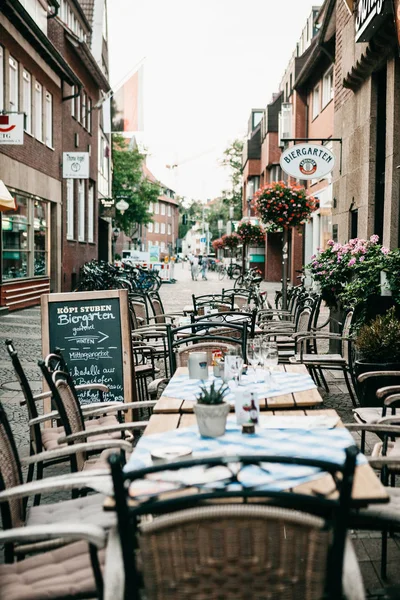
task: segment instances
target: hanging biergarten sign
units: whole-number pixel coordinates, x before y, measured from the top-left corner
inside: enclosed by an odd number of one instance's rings
[[[381,26],[387,15],[392,13],[392,2],[389,0],[358,0],[356,11],[355,29],[356,33],[355,38],[356,42],[369,42],[373,36]]]
[[[298,144],[287,149],[281,154],[280,164],[283,171],[293,178],[306,180],[313,179],[319,179],[327,175],[333,170],[335,162],[335,155],[325,146],[309,144]]]

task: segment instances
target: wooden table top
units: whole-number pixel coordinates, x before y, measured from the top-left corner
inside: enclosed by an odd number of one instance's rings
[[[364,464],[356,467],[352,496],[353,500],[357,506],[366,506],[373,503],[384,503],[389,501],[389,497],[379,479],[369,464]],[[159,434],[178,428],[190,427],[196,424],[196,418],[194,414],[186,413],[181,413],[177,412],[171,413],[160,413],[152,415],[143,435]],[[330,495],[330,490],[334,490],[334,485],[331,477],[327,475],[317,479],[300,485],[295,488],[295,491],[301,493],[309,493],[315,495],[316,493]],[[317,415],[338,416],[337,412],[333,409],[329,409],[309,410],[306,409],[302,410],[275,410],[271,411],[271,415],[282,416],[294,416]],[[343,423],[340,420],[337,426],[343,427]]]
[[[309,390],[297,392],[275,397],[260,400],[260,411],[267,411],[285,409],[301,409],[321,406],[323,400],[317,389],[315,388]],[[156,414],[174,414],[193,413],[193,402],[162,395],[155,406],[153,412]],[[308,374],[308,371],[304,365],[280,365],[274,369],[281,372]],[[179,367],[174,375],[180,375],[188,372],[187,367]]]

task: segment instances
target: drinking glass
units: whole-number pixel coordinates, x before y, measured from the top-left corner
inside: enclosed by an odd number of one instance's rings
[[[228,366],[229,372],[233,379],[238,386],[240,380],[244,361],[240,354],[235,351],[233,351],[225,356],[225,360]]]
[[[270,379],[272,380],[272,374],[274,369],[278,364],[279,357],[277,344],[273,342],[267,342],[263,341],[261,345],[262,350],[261,351],[263,359],[263,365],[268,371],[270,375]]]
[[[259,360],[259,355],[257,351],[257,345],[256,340],[252,339],[247,341],[247,359],[248,363],[252,366],[254,374],[255,376],[256,374],[256,368],[258,364]]]

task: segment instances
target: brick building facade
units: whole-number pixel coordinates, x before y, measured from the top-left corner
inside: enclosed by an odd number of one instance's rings
[[[25,113],[24,145],[0,145],[0,177],[17,200],[17,212],[9,211],[1,214],[1,240],[2,258],[0,276],[0,305],[15,309],[40,302],[40,294],[50,291],[69,291],[74,284],[74,275],[84,261],[98,256],[98,223],[97,197],[99,130],[99,111],[94,108],[101,97],[101,92],[109,89],[106,75],[95,60],[88,45],[93,43],[97,34],[92,28],[81,5],[76,0],[63,0],[60,5],[49,0],[46,10],[42,1],[30,2],[11,0],[4,0],[0,8],[0,111]],[[63,153],[73,151],[90,152],[90,180],[62,180]],[[104,0],[91,0],[94,7],[99,1],[104,8]]]

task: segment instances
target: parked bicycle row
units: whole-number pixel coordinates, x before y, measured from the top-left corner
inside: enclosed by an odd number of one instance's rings
[[[106,262],[93,260],[84,264],[80,271],[79,283],[74,291],[90,291],[116,289],[126,289],[131,292],[136,290],[147,291],[155,291],[159,289],[162,282],[157,270],[149,270],[140,266],[136,266],[126,263],[122,263],[120,267]]]

